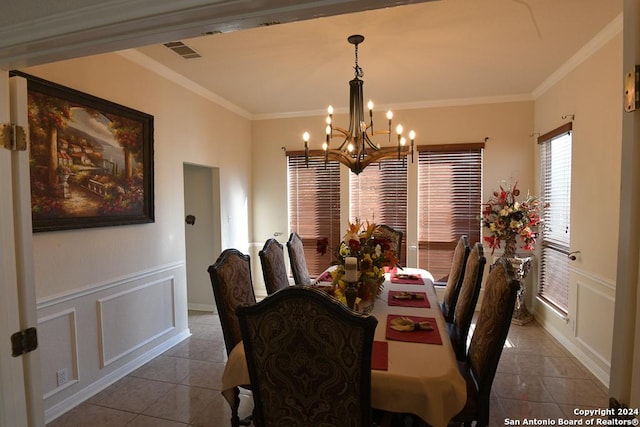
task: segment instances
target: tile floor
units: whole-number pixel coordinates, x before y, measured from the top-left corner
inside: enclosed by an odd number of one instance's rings
[[[206,427],[229,426],[230,410],[219,390],[226,356],[220,325],[217,316],[202,312],[189,312],[189,322],[192,336],[47,425],[47,427],[102,427],[107,426],[148,427],[164,427],[193,426]],[[526,418],[547,419],[574,419],[573,408],[606,408],[608,404],[608,390],[536,322],[523,326],[512,325],[493,386],[491,406],[491,426],[504,426],[506,419],[519,420]],[[241,416],[247,415],[251,409],[250,403],[246,398],[241,407]]]

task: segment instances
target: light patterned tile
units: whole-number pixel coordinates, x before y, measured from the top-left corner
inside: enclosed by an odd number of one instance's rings
[[[549,377],[544,377],[543,380],[545,385],[552,395],[555,401],[559,404],[563,404],[580,405],[596,407],[608,407],[608,397],[593,380],[587,379],[559,378]]]
[[[121,386],[115,389],[108,389],[99,394],[94,402],[98,405],[131,412],[139,413],[158,399],[170,390],[176,386],[173,384],[164,382],[149,380],[142,378],[129,377]]]
[[[47,425],[47,427],[119,427],[124,426],[136,417],[134,413],[108,408],[87,403],[83,403],[58,418]]]
[[[191,361],[188,359],[161,355],[139,368],[129,375],[130,376],[160,381],[168,382],[176,384],[181,382],[189,375],[189,368]]]
[[[539,402],[554,402],[551,395],[544,385],[542,379],[539,375],[525,374],[520,375],[516,374],[497,373],[492,388],[498,398],[506,398]]]
[[[211,404],[221,394],[217,391],[201,388],[178,385],[160,398],[153,404],[142,412],[144,415],[166,419],[185,423],[189,423],[194,419]]]

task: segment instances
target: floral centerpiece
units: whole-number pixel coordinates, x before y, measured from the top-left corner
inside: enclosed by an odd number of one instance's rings
[[[382,237],[375,236],[376,224],[367,222],[363,223],[358,219],[353,223],[349,222],[349,226],[336,252],[336,261],[337,267],[331,271],[333,292],[334,297],[350,307],[362,312],[369,312],[373,307],[375,299],[381,292],[385,273],[385,267],[392,268],[397,264],[398,260],[394,251],[390,249],[389,241]],[[328,239],[319,239],[317,243],[317,251],[322,254],[327,253]],[[346,266],[351,262],[356,262],[357,272],[355,276],[347,270],[351,270]]]
[[[536,230],[541,223],[540,212],[540,202],[538,198],[529,194],[521,201],[516,200],[520,193],[516,183],[512,186],[500,186],[500,190],[494,191],[488,202],[483,205],[481,222],[489,231],[489,235],[483,238],[493,250],[501,247],[501,242],[505,242],[504,257],[515,257],[516,245],[518,236],[523,243],[522,250],[533,250],[536,242]]]

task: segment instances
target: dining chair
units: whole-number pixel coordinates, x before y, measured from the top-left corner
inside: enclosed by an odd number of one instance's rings
[[[447,323],[447,327],[452,345],[458,360],[464,360],[466,356],[466,348],[468,335],[474,313],[477,303],[481,287],[486,260],[484,255],[482,243],[477,242],[474,246],[469,255],[466,263],[464,275],[454,313],[454,318],[452,323]]]
[[[268,295],[289,286],[289,281],[284,256],[284,247],[274,238],[269,238],[265,243],[262,250],[258,251],[261,263],[262,271],[266,289]]]
[[[227,356],[242,339],[239,323],[235,310],[242,303],[255,303],[256,300],[251,277],[250,256],[242,253],[236,249],[231,248],[223,251],[213,265],[209,266],[208,271],[210,275],[216,306],[222,330]],[[250,425],[250,420],[240,420],[238,415],[239,395],[239,388],[234,389],[237,404],[232,409],[232,415],[231,422],[232,426]]]
[[[295,285],[310,285],[312,282],[308,271],[302,239],[296,232],[292,232],[286,244],[288,251],[291,269]]]
[[[445,293],[441,307],[444,317],[447,323],[452,323],[455,311],[455,306],[457,302],[466,266],[467,259],[471,249],[469,244],[467,235],[461,235],[457,243],[455,248],[446,286]]]
[[[306,286],[291,286],[269,296],[256,304],[245,304],[238,307],[236,312],[239,320],[254,400],[254,423],[257,427],[296,426],[371,426],[371,362],[374,333],[378,321],[372,316],[361,315],[350,310],[343,304],[328,296],[322,291]]]
[[[506,340],[509,330],[519,287],[519,282],[515,277],[511,264],[503,258],[499,258],[492,267],[485,284],[482,304],[465,360],[459,363],[459,369],[467,384],[467,400],[463,410],[452,419],[452,423],[460,425],[470,426],[474,420],[477,427],[485,427],[489,425],[490,398],[491,389],[504,344]]]
[[[402,248],[403,232],[395,229],[387,225],[383,224],[379,224],[373,234],[376,237],[382,237],[386,239],[389,243],[390,247],[396,254],[397,259],[401,261],[402,260],[401,255]]]

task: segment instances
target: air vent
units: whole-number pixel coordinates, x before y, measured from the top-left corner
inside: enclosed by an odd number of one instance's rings
[[[189,59],[198,58],[202,56],[197,52],[191,48],[180,41],[175,42],[164,43],[164,47],[165,46],[184,58]]]
[[[261,22],[260,26],[264,26],[266,27],[280,24],[280,22],[278,21],[270,21],[262,23]]]

